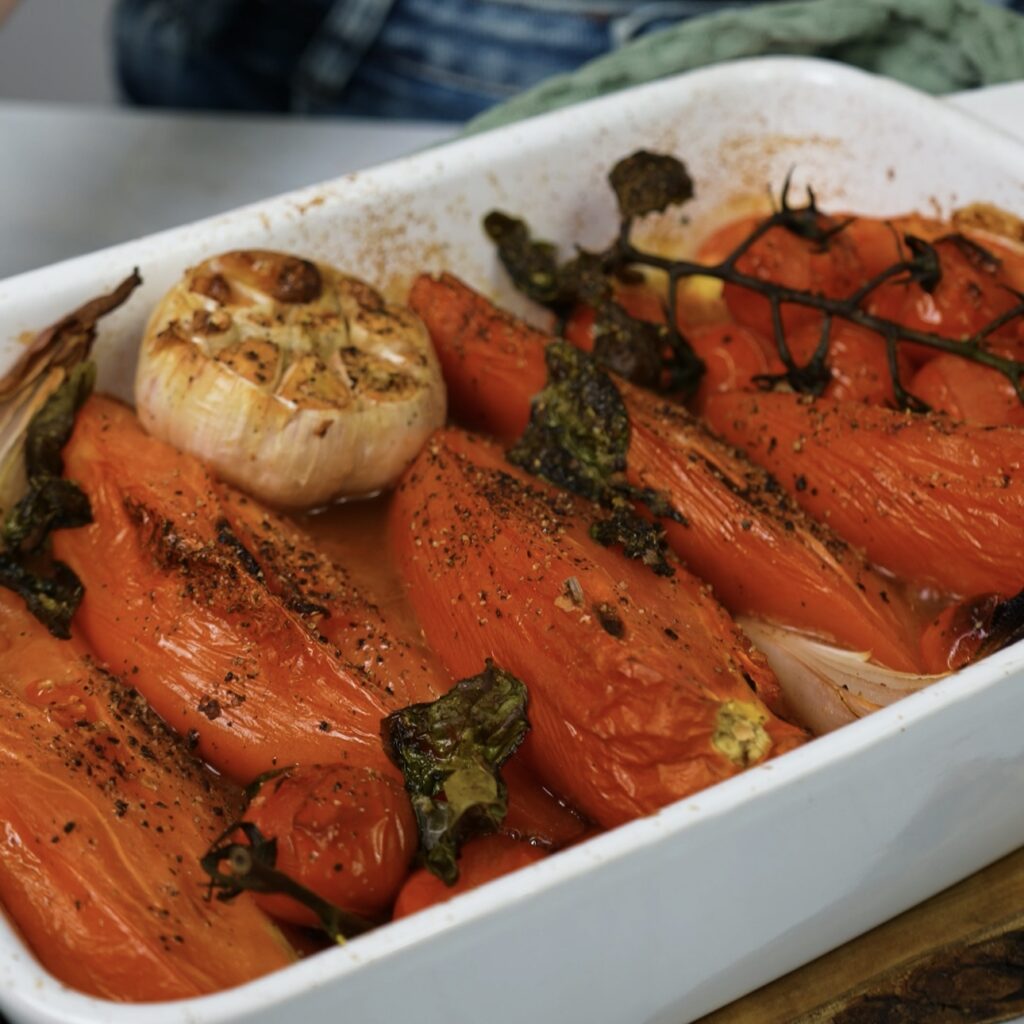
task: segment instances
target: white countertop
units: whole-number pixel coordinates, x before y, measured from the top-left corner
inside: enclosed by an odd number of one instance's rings
[[[278,116],[190,114],[0,101],[0,225],[4,226],[0,254],[0,278],[217,213],[273,195],[364,169],[429,146],[457,134],[458,124],[337,119],[290,118]]]

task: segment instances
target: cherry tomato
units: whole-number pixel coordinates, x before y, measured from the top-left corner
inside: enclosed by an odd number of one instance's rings
[[[710,233],[699,246],[697,257],[699,262],[706,264],[717,264],[726,258],[750,233],[763,219],[763,215],[747,215],[728,222]]]
[[[784,227],[773,227],[757,240],[737,262],[737,269],[748,275],[796,289],[839,298],[852,292],[863,278],[862,267],[854,244],[842,231],[831,237],[826,246],[801,238]],[[769,299],[738,285],[725,283],[723,294],[730,312],[737,322],[769,337],[774,334]],[[702,251],[730,250],[748,236],[761,218],[742,218],[711,236]],[[783,303],[780,314],[784,328],[788,333],[820,316],[813,308]]]
[[[248,808],[245,819],[253,822],[264,836],[277,838],[277,868],[330,902],[346,910],[371,918],[379,915],[390,906],[405,879],[417,842],[416,826],[407,794],[395,779],[368,768],[349,764],[301,766],[265,783]],[[284,895],[257,896],[257,901],[267,913],[296,924],[316,924],[313,913]]]
[[[854,217],[842,232],[856,252],[860,268],[860,280],[857,284],[862,284],[879,274],[884,270],[903,259],[903,253],[900,242],[902,235],[897,222],[866,217]]]
[[[865,301],[865,308],[870,312],[916,330],[938,334],[955,339],[966,339],[1015,306],[1018,302],[1001,270],[968,246],[958,244],[951,238],[939,238],[933,244],[938,252],[942,272],[938,285],[930,292],[915,282],[890,281],[881,286]],[[903,344],[904,348],[917,365],[935,356],[935,350],[923,345]],[[1016,337],[1017,328],[1015,324],[994,336]]]
[[[693,404],[696,411],[700,412],[711,395],[729,391],[751,391],[759,389],[755,379],[759,375],[784,373],[784,367],[769,341],[744,326],[726,323],[691,332],[688,339],[696,354],[705,362],[705,372]]]
[[[942,353],[926,363],[911,380],[909,391],[937,411],[945,412],[957,420],[991,426],[1006,424],[1024,427],[1024,407],[1009,380],[995,369],[974,363],[953,354]]]
[[[878,405],[893,404],[894,392],[884,339],[878,334],[846,321],[836,320],[831,327],[827,362],[832,378],[824,393],[827,397],[839,400],[852,400]],[[820,319],[796,329],[788,339],[791,353],[799,366],[807,365],[820,342],[821,328]],[[900,354],[901,379],[906,387],[909,380],[909,365],[905,357]]]
[[[475,839],[465,845],[461,851],[459,861],[459,879],[450,887],[426,869],[419,869],[410,876],[400,892],[394,908],[394,919],[404,917],[473,889],[503,875],[543,859],[545,852],[524,842],[501,835],[493,835]]]

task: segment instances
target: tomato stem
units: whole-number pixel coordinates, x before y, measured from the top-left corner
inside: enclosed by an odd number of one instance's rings
[[[687,395],[695,388],[704,367],[678,328],[679,283],[690,277],[704,276],[747,289],[769,301],[774,340],[786,373],[760,378],[765,387],[784,382],[797,392],[820,395],[829,381],[826,359],[835,321],[846,321],[880,334],[885,340],[895,399],[900,408],[927,411],[927,405],[905,388],[900,378],[898,351],[902,344],[918,345],[991,368],[1006,377],[1024,405],[1024,362],[989,351],[985,344],[993,333],[1024,316],[1024,294],[1009,289],[1019,302],[966,337],[952,337],[911,327],[864,309],[864,302],[886,282],[915,283],[929,293],[941,282],[943,270],[936,245],[952,243],[976,266],[992,274],[1000,261],[976,242],[958,233],[948,234],[931,242],[908,233],[897,240],[901,258],[843,297],[788,286],[743,272],[737,264],[754,244],[774,228],[782,228],[826,251],[831,241],[853,222],[851,218],[836,222],[819,212],[813,190],[807,189],[807,205],[793,206],[789,199],[792,171],[786,175],[775,211],[760,221],[720,262],[710,264],[656,255],[636,248],[630,238],[637,218],[688,200],[691,193],[679,184],[690,181],[683,165],[672,175],[666,165],[672,158],[640,152],[616,164],[608,178],[619,200],[620,224],[615,240],[604,252],[579,254],[576,259],[559,267],[552,244],[533,240],[525,223],[495,211],[484,223],[517,287],[563,317],[580,300],[595,308],[595,337],[604,323],[614,320],[619,337],[638,346],[646,341],[639,327],[631,331],[625,323],[644,324],[618,308],[613,312],[612,277],[627,278],[639,265],[662,271],[668,276],[666,343],[659,374],[646,369],[646,379],[626,373],[634,383]],[[824,316],[820,343],[806,366],[797,364],[787,340],[781,309],[786,304],[817,310]],[[523,268],[544,264],[544,294],[524,278]],[[622,366],[606,364],[608,368],[623,374]]]

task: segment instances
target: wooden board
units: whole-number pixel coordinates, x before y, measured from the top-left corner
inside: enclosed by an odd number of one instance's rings
[[[701,1024],[914,1024],[992,1024],[1024,1015],[1024,850],[1020,850],[902,915],[750,995],[702,1019]]]

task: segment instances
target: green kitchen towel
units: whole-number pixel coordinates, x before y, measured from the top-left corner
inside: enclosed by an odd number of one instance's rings
[[[664,76],[728,60],[770,54],[804,55],[832,59],[891,77],[934,94],[1024,78],[1024,16],[977,0],[795,0],[699,17],[643,37],[568,74],[556,76],[473,119],[466,128],[469,133],[484,130]]]

